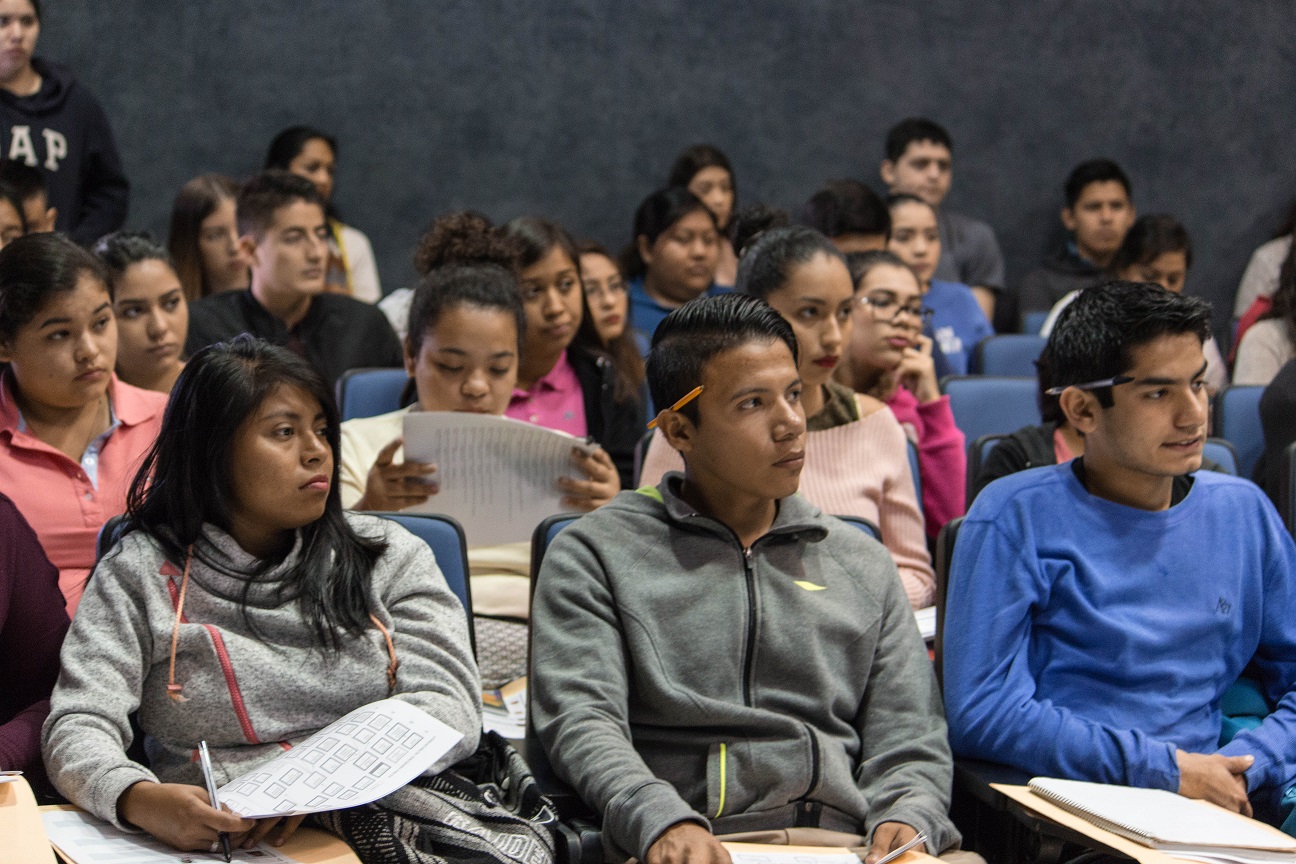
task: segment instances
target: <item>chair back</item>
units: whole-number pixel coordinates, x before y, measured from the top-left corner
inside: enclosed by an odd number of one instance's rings
[[[108,518],[99,530],[96,541],[96,564],[119,540],[123,529],[124,515],[115,515]]]
[[[648,430],[636,443],[633,453],[633,479],[637,488],[641,483],[642,471],[643,463],[656,430]]]
[[[988,337],[975,346],[971,361],[971,372],[993,376],[1014,376],[1031,377],[1037,374],[1035,363],[1048,341],[1041,336],[1024,333],[1020,334],[1005,334]]]
[[[1296,442],[1292,442],[1284,451],[1284,462],[1280,485],[1280,504],[1281,514],[1290,532],[1296,537]]]
[[[1042,329],[1050,312],[1029,312],[1023,315],[1021,332],[1025,334],[1038,335]]]
[[[1236,476],[1238,475],[1238,459],[1236,451],[1232,443],[1224,439],[1212,437],[1207,439],[1203,448],[1203,457],[1211,460],[1219,465],[1226,473]]]
[[[361,368],[348,370],[339,379],[336,386],[336,396],[342,421],[365,417],[378,416],[401,408],[401,397],[410,379],[404,369],[388,368]]]
[[[945,613],[945,604],[948,591],[950,570],[958,533],[965,517],[957,517],[942,527],[936,539],[934,568],[936,584],[935,591],[936,623],[935,637],[933,647],[933,657],[938,684],[943,687],[943,629]]]
[[[916,497],[920,512],[922,512],[922,482],[918,449],[914,442],[907,440],[907,455]]]
[[[468,558],[465,534],[457,521],[447,515],[397,512],[374,512],[370,514],[394,521],[424,541],[432,550],[438,565],[450,588],[460,600],[466,613],[470,639],[475,655],[476,647],[469,579]]]
[[[1215,428],[1218,434],[1234,446],[1237,456],[1237,472],[1239,476],[1252,477],[1255,465],[1264,451],[1264,437],[1260,419],[1259,404],[1265,388],[1261,386],[1228,386],[1216,395],[1215,412]]]
[[[975,441],[983,436],[1011,433],[1025,426],[1041,423],[1037,399],[1038,386],[1036,378],[976,376],[949,376],[942,381],[942,391],[950,396],[950,406],[957,426],[968,441]]]
[[[977,483],[982,467],[990,453],[998,443],[1008,436],[1007,434],[993,434],[980,436],[968,445],[967,464],[966,505],[970,507],[978,492]]]

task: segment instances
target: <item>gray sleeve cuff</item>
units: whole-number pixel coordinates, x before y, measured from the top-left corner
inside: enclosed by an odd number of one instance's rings
[[[961,844],[961,835],[944,813],[931,813],[920,807],[905,806],[903,803],[888,812],[878,817],[870,827],[867,840],[871,847],[874,833],[879,825],[886,822],[895,822],[908,825],[927,836],[927,852],[934,857],[951,850],[958,849]]]
[[[633,855],[641,862],[646,861],[649,848],[671,826],[681,822],[692,822],[710,830],[709,821],[689,807],[670,784],[662,780],[652,780],[620,794],[609,803],[604,815],[604,828],[610,839],[620,850]]]
[[[123,793],[137,782],[159,782],[154,774],[137,763],[131,762],[109,769],[92,787],[85,790],[85,800],[73,802],[80,804],[95,815],[122,830],[138,834],[141,830],[124,822],[118,816],[117,802]]]

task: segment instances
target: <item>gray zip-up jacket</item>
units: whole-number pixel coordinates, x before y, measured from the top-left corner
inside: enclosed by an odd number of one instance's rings
[[[346,518],[359,533],[384,540],[389,546],[372,571],[369,594],[372,614],[391,633],[398,665],[395,690],[389,693],[387,670],[390,660],[384,636],[374,625],[357,637],[345,637],[337,653],[316,649],[317,638],[295,599],[280,597],[277,577],[296,560],[301,548],[301,534],[286,559],[251,585],[245,614],[238,601],[246,580],[206,567],[195,554],[185,597],[174,670],[186,701],[174,702],[167,694],[171,637],[184,562],[169,562],[153,540],[140,531],[129,533],[96,567],[61,652],[62,667],[43,732],[43,753],[51,781],[71,802],[120,827],[115,806],[120,795],[137,781],[203,784],[195,752],[200,740],[208,740],[217,784],[225,784],[356,708],[390,696],[407,701],[463,733],[465,737],[427,772],[433,774],[475,752],[480,732],[480,687],[462,606],[447,585],[427,544],[390,520],[348,513]],[[236,572],[251,572],[257,562],[226,533],[208,525],[204,534]],[[151,767],[130,761],[125,752],[131,741],[130,714],[138,709]]]
[[[681,475],[672,472],[655,488],[626,493],[562,531],[545,554],[532,611],[532,708],[535,727],[556,771],[601,815],[608,851],[646,860],[648,848],[667,827],[685,820],[707,825],[716,833],[809,826],[869,835],[881,821],[899,821],[926,832],[933,852],[953,847],[961,839],[947,816],[952,767],[943,713],[932,669],[893,561],[881,545],[795,496],[782,500],[771,530],[745,551],[730,528],[696,512],[676,494]]]

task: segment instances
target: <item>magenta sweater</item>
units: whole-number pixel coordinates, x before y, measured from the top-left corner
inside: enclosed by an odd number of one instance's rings
[[[892,412],[916,443],[918,450],[922,502],[927,535],[934,538],[945,523],[965,513],[967,464],[964,434],[956,427],[947,395],[926,404],[919,404],[911,392],[900,386],[887,402]]]
[[[49,698],[59,671],[59,653],[69,622],[58,581],[59,571],[49,562],[36,535],[10,499],[0,493],[0,770],[21,770],[43,777],[40,742],[41,726],[49,711]]]

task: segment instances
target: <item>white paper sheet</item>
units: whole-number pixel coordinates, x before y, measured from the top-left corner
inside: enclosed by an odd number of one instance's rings
[[[448,412],[409,412],[404,419],[404,459],[436,464],[439,492],[408,511],[449,514],[463,526],[470,548],[530,540],[534,529],[544,518],[565,511],[556,482],[560,476],[579,477],[571,455],[574,446],[590,452],[598,448],[566,433],[499,416]]]
[[[730,854],[733,864],[860,864],[860,858],[847,850],[839,848],[826,848],[821,851],[802,847],[781,847],[777,845],[762,845],[726,842],[722,844]]]
[[[78,864],[187,864],[191,862],[224,862],[224,856],[219,853],[197,852],[180,852],[148,835],[126,833],[86,812],[80,811],[51,810],[41,812],[41,819],[50,842],[64,857]],[[256,862],[260,864],[296,864],[293,860],[264,843],[250,850],[233,849],[233,862]]]
[[[311,736],[306,741],[218,790],[222,805],[247,818],[322,812],[370,803],[403,787],[429,768],[462,738],[462,734],[403,700],[387,699],[360,707]]]
[[[916,624],[923,639],[929,641],[933,640],[935,636],[936,626],[936,609],[934,605],[913,611]]]

